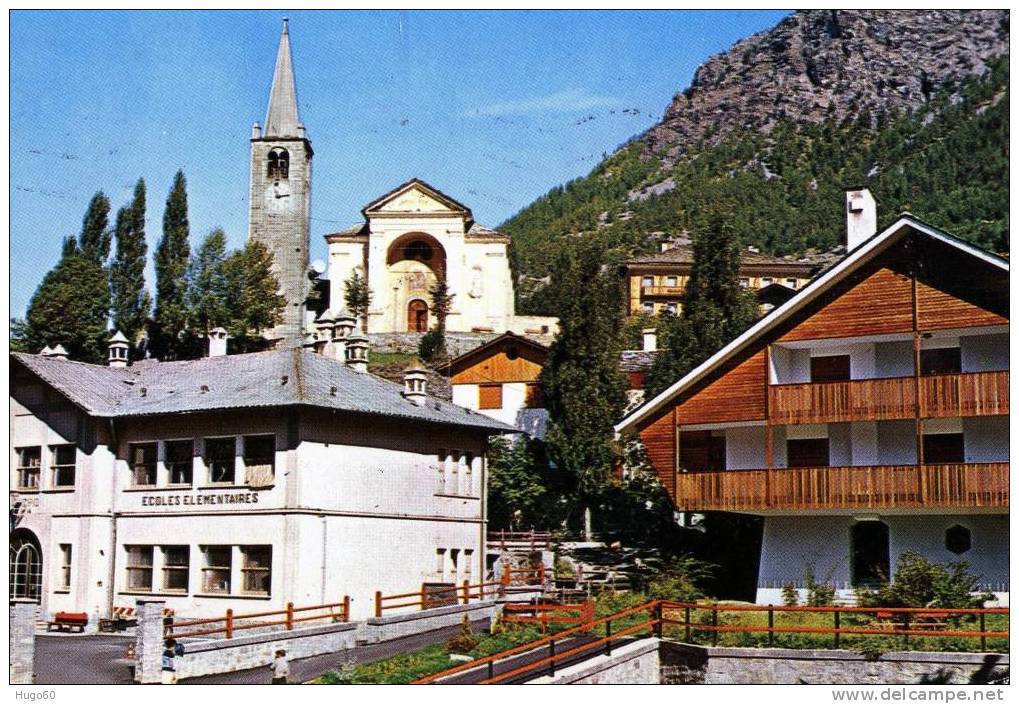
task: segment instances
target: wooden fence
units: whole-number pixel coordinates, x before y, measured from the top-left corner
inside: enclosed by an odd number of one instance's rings
[[[388,610],[411,607],[417,607],[421,609],[434,608],[441,606],[470,603],[471,599],[482,600],[487,596],[500,593],[506,587],[505,580],[472,584],[466,580],[459,586],[441,586],[424,582],[418,591],[397,594],[385,595],[379,590],[374,593],[375,617],[380,618]]]
[[[550,532],[528,531],[518,532],[501,530],[488,533],[487,540],[489,547],[498,547],[501,551],[530,549],[530,551],[545,550],[552,548],[552,536]]]
[[[165,637],[182,638],[217,635],[231,639],[236,631],[249,629],[282,626],[286,630],[293,630],[295,624],[313,621],[348,622],[350,613],[350,600],[346,595],[341,602],[330,604],[296,607],[290,602],[281,610],[235,614],[232,609],[227,609],[224,616],[199,619],[175,620],[168,619],[165,628]],[[325,613],[309,613],[319,611]]]
[[[549,624],[565,624],[578,625],[594,621],[594,600],[588,600],[578,604],[535,603],[508,603],[504,605],[501,620],[507,623],[538,623],[543,634],[548,630]]]

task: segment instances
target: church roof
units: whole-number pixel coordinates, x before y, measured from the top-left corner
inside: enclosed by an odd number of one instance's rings
[[[466,234],[467,237],[472,238],[504,238],[508,240],[509,236],[504,233],[483,226],[475,222],[471,226]]]
[[[282,34],[280,39],[263,134],[264,137],[304,137],[299,128],[300,122],[288,30],[288,21],[284,17]]]
[[[467,219],[473,220],[471,211],[468,207],[420,179],[415,177],[407,181],[369,203],[361,210],[366,217],[369,212],[375,210],[402,193],[415,187],[423,191],[452,210],[462,212]]]
[[[402,396],[403,386],[367,373],[354,371],[339,361],[301,348],[257,353],[222,356],[175,362],[142,361],[125,368],[116,368],[22,353],[11,353],[12,365],[23,367],[65,396],[90,415],[100,417],[132,417],[203,411],[223,411],[235,409],[305,406],[473,428],[495,433],[512,432],[513,428],[489,417],[432,397],[419,407]]]

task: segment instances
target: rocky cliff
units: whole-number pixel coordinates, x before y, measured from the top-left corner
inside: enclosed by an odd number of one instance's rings
[[[741,40],[726,52],[713,57],[699,67],[689,88],[674,97],[660,124],[648,131],[644,141],[648,148],[671,159],[702,139],[714,143],[735,130],[767,130],[778,121],[786,119],[805,124],[819,123],[829,118],[842,119],[912,110],[924,104],[943,83],[985,73],[989,58],[1008,53],[1009,17],[1008,10],[948,10],[892,11],[809,10],[795,13],[771,29]]]

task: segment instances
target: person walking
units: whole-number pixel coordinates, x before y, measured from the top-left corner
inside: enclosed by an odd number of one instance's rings
[[[182,644],[178,643],[172,638],[167,638],[164,643],[165,647],[162,655],[161,680],[162,684],[177,684],[176,665],[176,657],[183,656],[184,652],[184,648]]]
[[[288,679],[290,672],[290,668],[286,656],[286,651],[282,649],[275,651],[275,657],[270,667],[272,674],[271,684],[284,684],[288,683]]]

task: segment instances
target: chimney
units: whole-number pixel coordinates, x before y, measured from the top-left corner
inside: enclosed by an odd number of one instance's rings
[[[413,367],[405,371],[403,379],[404,381],[404,390],[401,394],[412,403],[418,406],[422,406],[426,400],[426,389],[427,379],[425,371],[418,367]]]
[[[128,366],[129,341],[119,329],[108,342],[108,363],[111,368],[124,368]]]
[[[217,327],[210,330],[208,337],[209,342],[208,355],[210,357],[227,356],[227,347],[228,333],[223,327]]]
[[[846,191],[846,251],[851,252],[860,244],[877,233],[877,222],[876,203],[868,188],[854,188]]]
[[[49,357],[54,358],[66,360],[68,357],[68,353],[64,347],[60,344],[57,344],[50,352]]]
[[[48,357],[52,355],[53,350],[48,344],[37,354],[40,356]]]
[[[261,138],[261,129],[260,125],[257,121],[253,123],[251,133],[251,139],[256,140]]]
[[[342,360],[346,359],[345,352],[347,340],[351,337],[356,327],[356,318],[345,309],[343,309],[335,315],[332,322],[333,356],[337,359]]]
[[[345,363],[353,370],[360,373],[367,373],[368,353],[369,342],[367,338],[361,335],[355,335],[347,338],[345,342]]]
[[[642,350],[648,352],[657,350],[657,337],[655,328],[647,328],[642,330],[642,339],[643,341]]]

